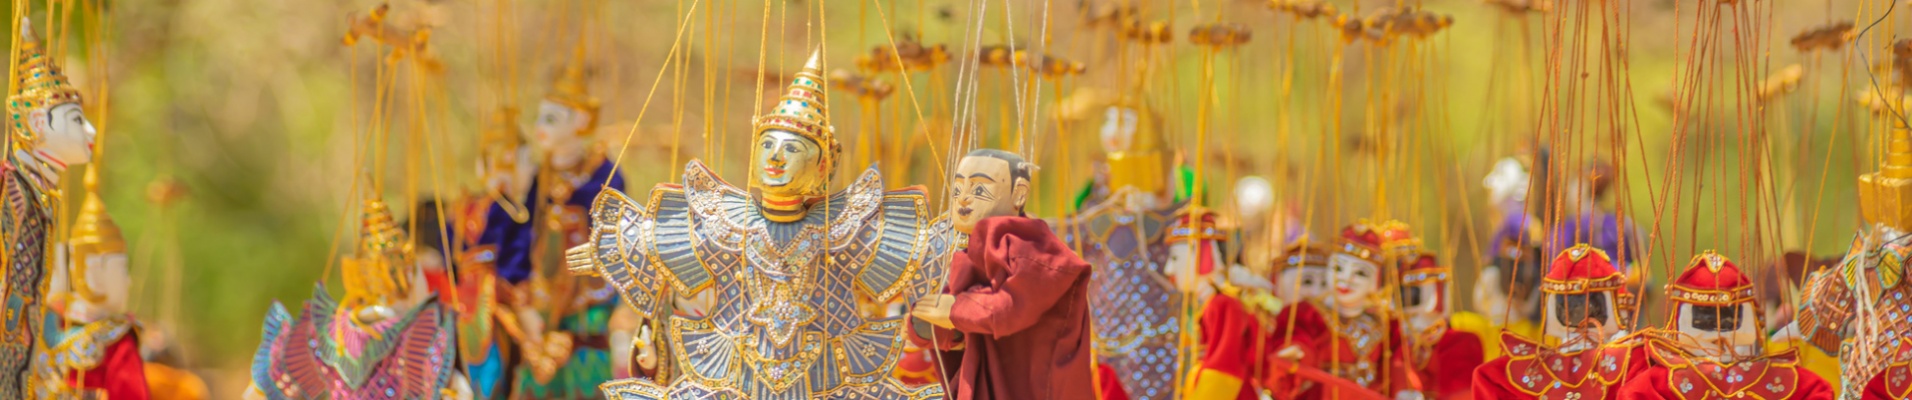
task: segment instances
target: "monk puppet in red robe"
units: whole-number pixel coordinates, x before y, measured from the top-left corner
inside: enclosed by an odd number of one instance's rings
[[[1473,313],[1450,311],[1448,305],[1450,268],[1439,264],[1437,259],[1432,253],[1420,253],[1401,262],[1397,279],[1400,286],[1400,304],[1405,327],[1403,353],[1410,366],[1420,378],[1423,397],[1431,399],[1471,399],[1472,372],[1484,362],[1484,337],[1490,324],[1485,318]]]
[[[1278,349],[1264,385],[1277,399],[1391,398],[1398,395],[1410,395],[1419,390],[1412,375],[1402,361],[1399,321],[1384,311],[1382,299],[1388,296],[1383,284],[1393,265],[1390,254],[1400,254],[1395,248],[1414,240],[1406,225],[1396,221],[1373,223],[1362,221],[1344,228],[1341,245],[1328,257],[1330,290],[1319,302],[1303,302],[1288,306],[1275,316],[1270,336]]]
[[[955,370],[945,370],[944,386],[952,399],[1095,399],[1087,290],[1092,268],[1061,241],[1043,221],[1021,216],[1030,191],[1030,174],[1035,167],[1016,154],[1000,150],[979,149],[962,158],[951,180],[953,227],[966,236],[968,245],[953,256],[945,294],[929,296],[915,303],[909,338],[919,346],[941,350],[945,365],[956,364]]]
[[[1711,250],[1694,257],[1683,274],[1666,288],[1668,297],[1676,307],[1670,317],[1671,329],[1654,333],[1648,344],[1651,364],[1643,374],[1630,378],[1623,388],[1619,398],[1647,400],[1672,399],[1692,400],[1711,399],[1781,399],[1830,400],[1834,398],[1834,389],[1820,377],[1800,366],[1797,353],[1790,349],[1771,354],[1765,350],[1760,332],[1763,310],[1759,307],[1752,280],[1727,258]]]
[[[1543,338],[1531,339],[1503,331],[1501,335],[1502,355],[1474,370],[1473,399],[1617,399],[1620,387],[1628,378],[1639,375],[1648,364],[1645,348],[1637,336],[1628,335],[1622,324],[1622,296],[1626,294],[1624,277],[1614,267],[1610,258],[1603,251],[1581,243],[1563,251],[1551,261],[1540,286],[1545,302]]]

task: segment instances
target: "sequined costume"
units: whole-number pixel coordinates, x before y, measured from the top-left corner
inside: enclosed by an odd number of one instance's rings
[[[350,308],[341,307],[319,286],[296,320],[283,305],[276,302],[266,317],[262,342],[252,362],[252,382],[270,399],[326,399],[339,400],[380,399],[437,399],[457,368],[454,357],[452,317],[433,297],[397,317],[369,324],[356,321]]]
[[[0,399],[26,399],[32,384],[32,356],[41,344],[37,340],[41,333],[42,315],[49,276],[47,272],[49,239],[55,207],[59,204],[57,172],[47,172],[51,166],[29,154],[31,144],[39,142],[41,133],[29,126],[28,118],[36,117],[34,113],[62,105],[77,105],[81,103],[80,92],[69,84],[54,59],[43,54],[38,41],[27,28],[19,40],[16,93],[9,93],[7,108],[9,116],[7,127],[14,151],[0,168],[0,192],[4,192],[6,204],[0,219],[0,234],[5,241],[0,257],[5,262],[3,299],[5,307],[4,321],[0,321]]]
[[[1129,196],[1116,196],[1110,201],[1099,203],[1057,226],[1058,234],[1094,266],[1090,282],[1089,299],[1095,337],[1093,347],[1098,364],[1113,369],[1124,391],[1134,399],[1175,399],[1190,356],[1180,346],[1185,322],[1195,310],[1186,309],[1184,296],[1163,272],[1168,256],[1167,229],[1175,219],[1174,209],[1136,212],[1128,210],[1125,200]]]
[[[34,367],[37,385],[34,399],[83,399],[143,400],[149,398],[144,363],[139,354],[139,343],[136,337],[137,323],[125,318],[108,318],[64,329],[50,329],[42,339],[51,345],[36,357]],[[49,327],[59,326],[59,317],[49,315],[47,322]]]
[[[884,193],[877,171],[872,167],[846,189],[811,207],[803,218],[793,223],[770,222],[759,212],[752,194],[724,182],[700,162],[692,161],[686,169],[683,185],[659,184],[645,205],[612,190],[599,197],[591,212],[597,249],[587,267],[610,282],[641,315],[653,310],[665,286],[683,294],[715,289],[717,304],[703,317],[675,316],[668,322],[669,350],[680,369],[668,386],[636,378],[605,384],[606,395],[621,399],[699,398],[704,399],[941,399],[940,386],[904,387],[890,375],[905,343],[902,317],[869,318],[858,311],[858,294],[884,303],[899,296],[912,300],[934,290],[944,275],[950,247],[947,222],[930,223],[923,190],[915,187]]]
[[[1912,136],[1902,127],[1891,132],[1887,155],[1880,171],[1859,178],[1860,211],[1866,226],[1855,237],[1845,257],[1836,268],[1821,269],[1808,276],[1795,318],[1797,333],[1814,346],[1839,357],[1841,387],[1839,391],[1841,399],[1912,398],[1912,339],[1912,305],[1912,283],[1907,285],[1905,267],[1912,258],[1912,248],[1902,240],[1912,225],[1912,209],[1905,204],[1912,196]]]

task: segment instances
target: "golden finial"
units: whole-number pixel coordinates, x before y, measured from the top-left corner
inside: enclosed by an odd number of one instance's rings
[[[29,19],[22,17],[21,22],[21,45],[18,62],[15,72],[15,93],[9,93],[7,109],[10,115],[13,137],[19,144],[30,146],[38,142],[39,136],[28,127],[28,117],[32,112],[49,110],[53,107],[66,104],[78,104],[82,101],[80,92],[70,85],[66,77],[53,59],[44,54],[34,33]]]
[[[546,99],[589,114],[587,128],[579,131],[581,135],[592,131],[591,127],[595,127],[598,116],[599,104],[598,99],[590,95],[586,81],[585,65],[586,47],[583,39],[579,38],[574,49],[570,62],[565,65],[564,69],[553,85],[553,90]]]
[[[1887,146],[1887,153],[1879,171],[1860,176],[1858,191],[1862,215],[1866,221],[1885,225],[1902,230],[1912,229],[1912,136],[1906,127],[1892,129]]]
[[[76,256],[121,253],[125,252],[125,243],[120,229],[109,215],[98,191],[98,173],[99,167],[97,163],[86,169],[83,175],[83,185],[85,192],[80,211],[75,220],[73,231],[69,242]]]

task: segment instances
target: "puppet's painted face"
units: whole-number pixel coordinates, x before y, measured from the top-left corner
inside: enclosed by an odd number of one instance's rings
[[[1107,108],[1104,123],[1100,130],[1100,135],[1105,152],[1110,153],[1124,152],[1130,149],[1139,123],[1139,118],[1135,109],[1117,106]]]
[[[1331,289],[1330,298],[1343,307],[1364,308],[1370,304],[1373,294],[1377,289],[1379,268],[1377,264],[1348,254],[1336,253],[1329,259]]]
[[[126,309],[130,286],[128,259],[125,253],[84,254],[81,259],[85,264],[53,269],[49,284],[52,291],[75,294],[68,303],[55,305],[61,307],[62,315],[77,322],[89,322],[124,313]],[[60,257],[64,259],[69,248],[62,247]],[[87,293],[80,293],[82,286]],[[76,282],[74,275],[79,275]]]
[[[96,131],[84,115],[82,107],[78,104],[69,103],[55,106],[45,111],[34,111],[30,116],[32,123],[31,128],[44,139],[36,149],[44,157],[52,158],[63,166],[90,163]]]
[[[1203,298],[1213,294],[1216,287],[1209,282],[1218,279],[1214,275],[1221,270],[1217,261],[1222,259],[1221,249],[1211,240],[1171,239],[1168,248],[1168,256],[1164,270],[1173,280],[1179,290],[1185,293],[1194,293]]]
[[[768,130],[759,135],[756,152],[756,172],[760,183],[768,193],[782,195],[801,195],[817,185],[825,176],[820,167],[821,149],[817,143],[795,133],[779,130]]]
[[[1425,282],[1418,284],[1401,286],[1402,312],[1411,317],[1437,316],[1441,313],[1442,293],[1442,282]]]
[[[1604,341],[1619,331],[1616,302],[1611,292],[1591,292],[1582,294],[1548,294],[1547,313],[1548,317],[1546,322],[1548,335],[1564,339],[1584,337],[1595,342]]]
[[[1278,277],[1275,294],[1287,304],[1295,304],[1302,301],[1308,301],[1320,299],[1329,289],[1329,278],[1327,274],[1327,268],[1319,266],[1302,266],[1283,270]]]
[[[990,217],[1019,215],[1028,191],[1028,182],[1015,178],[1011,172],[1012,168],[1007,160],[983,156],[969,156],[961,160],[951,180],[951,203],[954,228],[960,232],[971,233],[977,222]]]
[[[1749,304],[1740,304],[1724,306],[1710,306],[1680,303],[1677,330],[1682,333],[1685,339],[1693,341],[1690,347],[1702,354],[1718,360],[1728,361],[1755,354],[1739,354],[1735,350],[1743,351],[1757,345],[1759,330],[1756,318],[1753,313],[1754,307]]]
[[[546,100],[541,103],[536,123],[536,144],[540,151],[550,156],[549,162],[554,166],[562,168],[572,167],[581,161],[584,150],[590,139],[588,133],[591,116],[588,112],[572,108],[557,102]]]

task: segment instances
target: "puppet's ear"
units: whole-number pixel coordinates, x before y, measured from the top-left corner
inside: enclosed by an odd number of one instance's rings
[[[28,118],[28,127],[35,137],[39,137],[50,130],[51,118],[46,109],[43,108],[30,111]]]
[[[1012,194],[1016,210],[1020,212],[1024,209],[1029,195],[1030,189],[1029,179],[1023,178],[1016,178],[1013,185]]]

